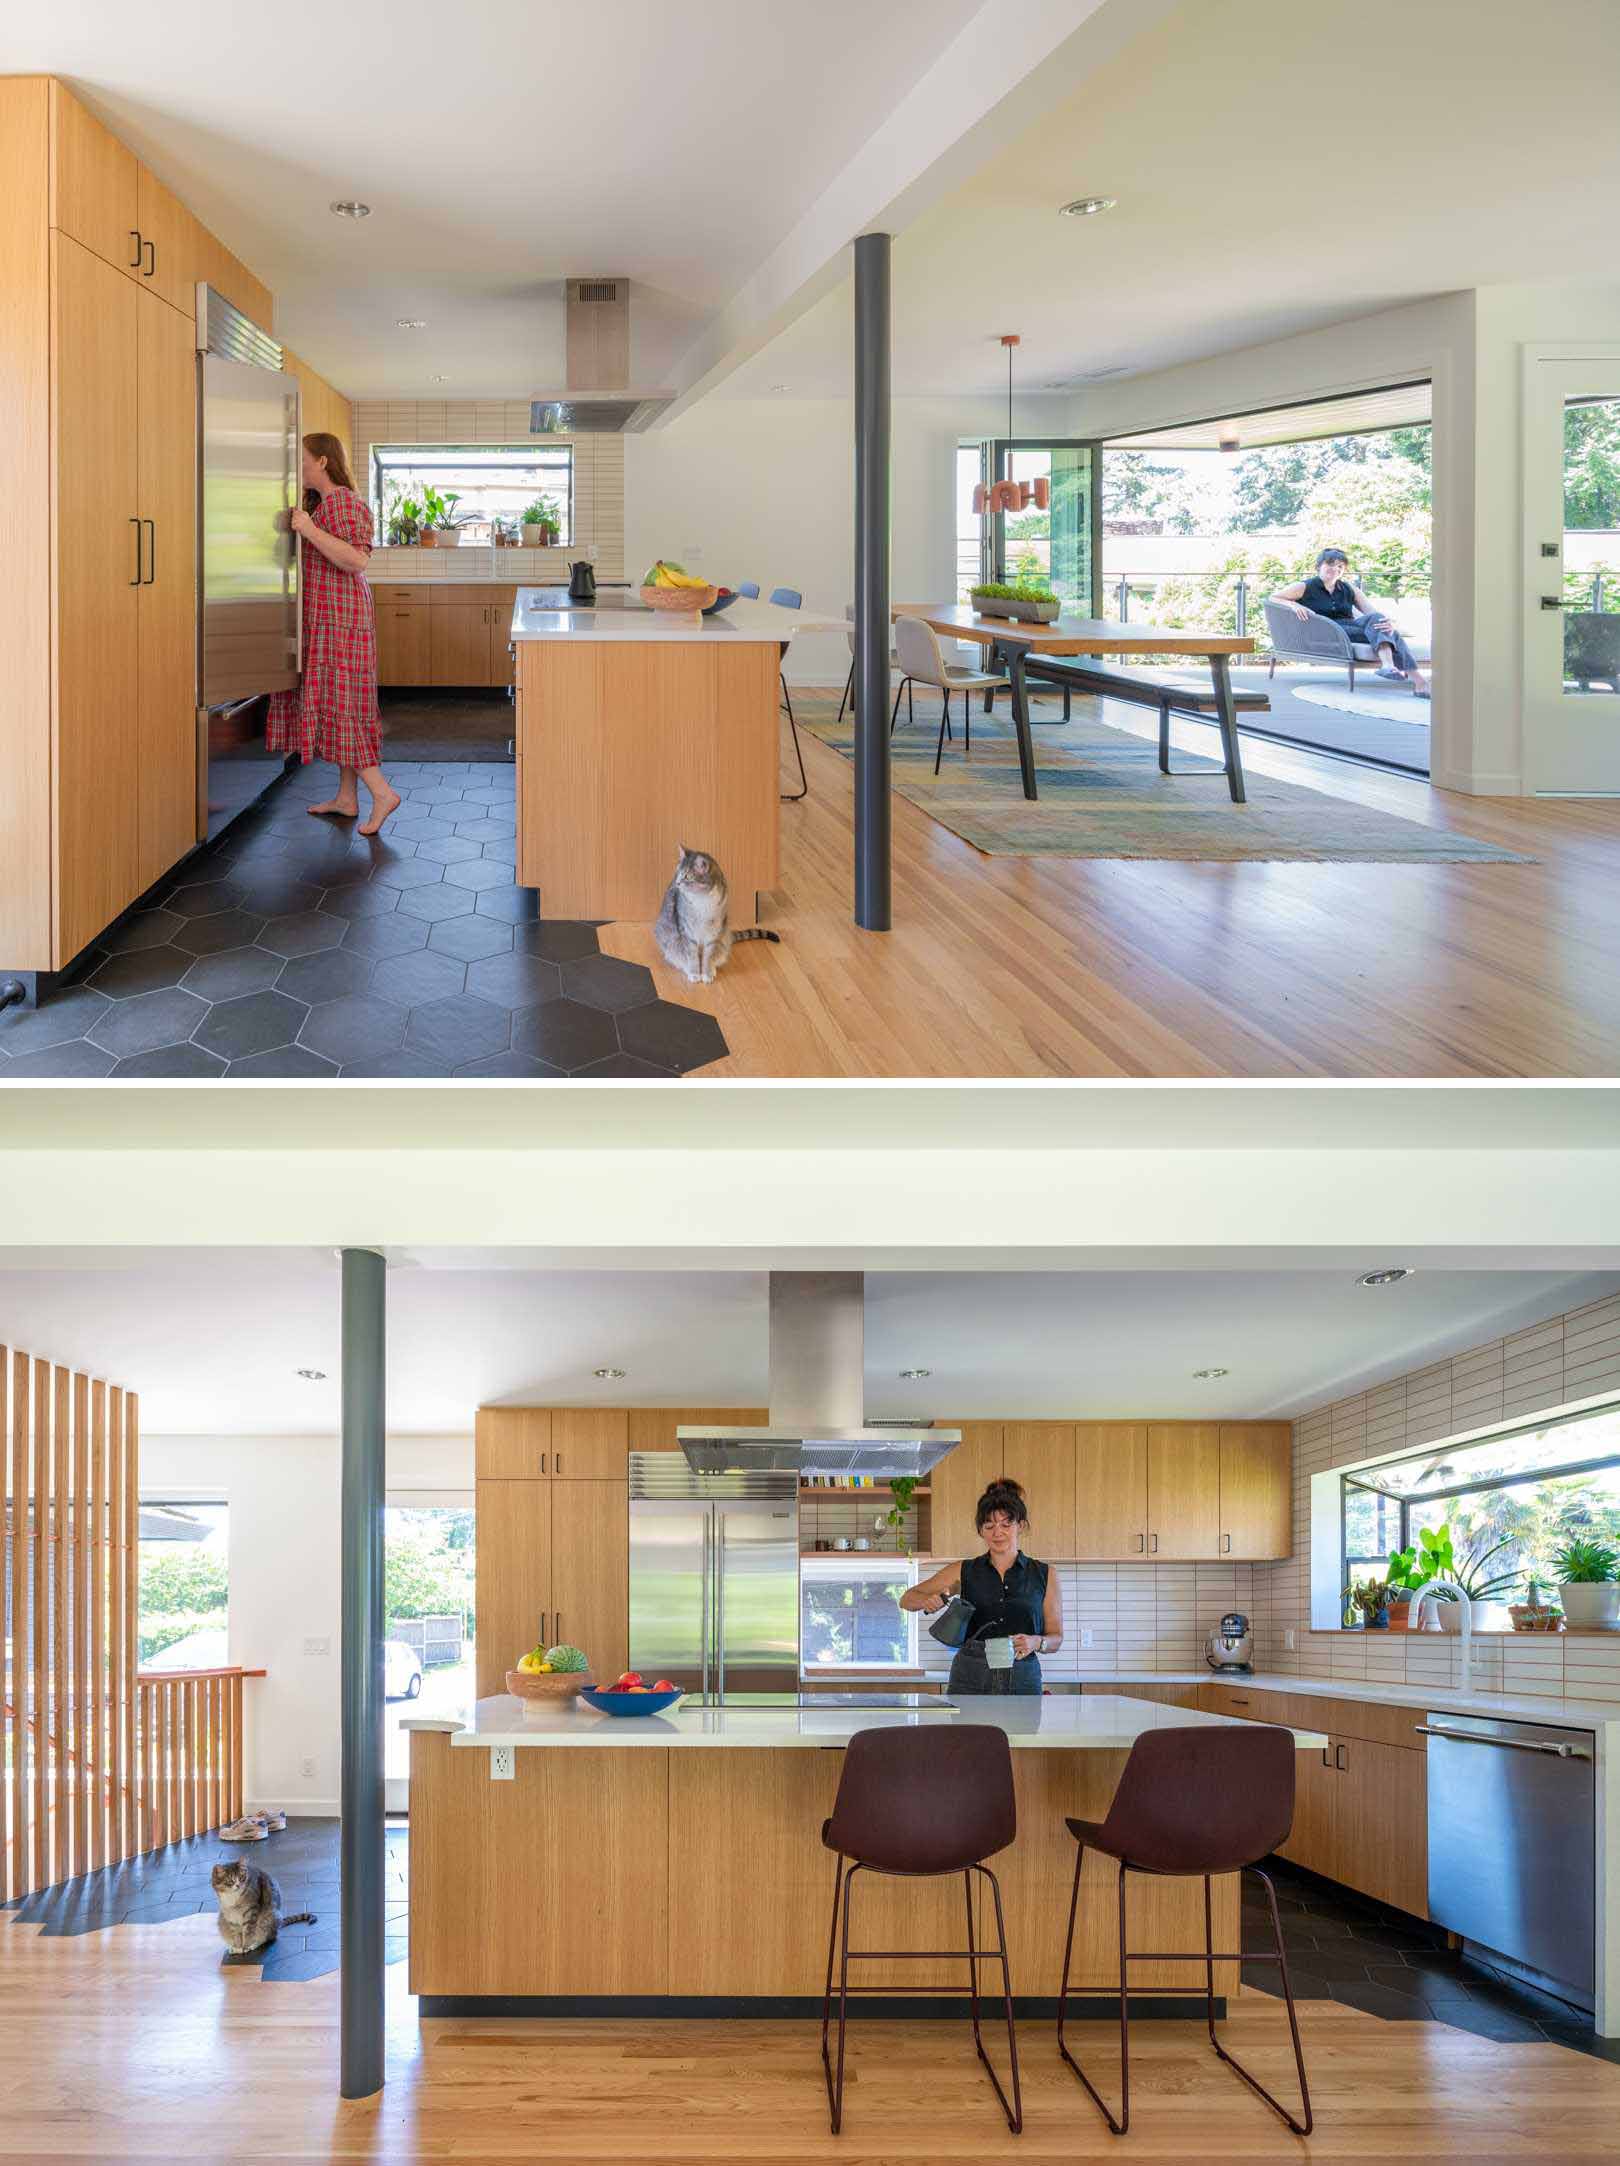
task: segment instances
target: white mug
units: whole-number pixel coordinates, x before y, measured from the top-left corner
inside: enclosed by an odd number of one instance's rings
[[[982,1643],[987,1667],[997,1671],[1010,1669],[1014,1664],[1015,1658],[1012,1639],[1004,1636],[985,1639]]]
[[[848,1537],[841,1536],[835,1538],[833,1546],[835,1550],[846,1551],[851,1547]]]
[[[858,1551],[866,1551],[870,1549],[870,1540],[863,1536],[854,1539],[853,1548]]]

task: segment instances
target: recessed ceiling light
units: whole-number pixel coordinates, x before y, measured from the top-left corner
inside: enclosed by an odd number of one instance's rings
[[[596,1367],[592,1373],[598,1380],[622,1380],[627,1373],[623,1368],[611,1366]]]
[[[319,1381],[326,1380],[327,1372],[312,1368],[301,1368],[295,1372],[299,1378],[308,1381]]]
[[[447,375],[440,373],[436,373],[431,376],[430,380],[436,383],[444,383],[449,380]]]
[[[1218,435],[1217,442],[1218,449],[1224,453],[1235,453],[1241,449],[1240,439],[1236,433],[1231,431],[1223,431]]]
[[[923,1366],[904,1369],[898,1373],[901,1380],[923,1380],[931,1376],[931,1370]]]
[[[787,392],[789,388],[787,384],[783,383],[775,383],[769,387],[772,393],[778,394],[782,394]]]
[[[426,328],[426,319],[413,319],[401,318],[396,320],[396,326],[404,330],[414,330]]]
[[[361,220],[371,215],[371,207],[362,201],[354,200],[337,200],[330,203],[329,208],[334,215],[353,220]]]
[[[1072,201],[1060,207],[1060,214],[1069,217],[1089,217],[1104,213],[1116,207],[1117,199],[1107,196],[1087,196]]]
[[[1192,1372],[1193,1377],[1197,1380],[1208,1380],[1221,1378],[1226,1376],[1231,1372],[1226,1367],[1212,1366]]]
[[[1367,1272],[1359,1276],[1357,1283],[1364,1287],[1376,1288],[1397,1283],[1413,1275],[1413,1267],[1387,1267]]]

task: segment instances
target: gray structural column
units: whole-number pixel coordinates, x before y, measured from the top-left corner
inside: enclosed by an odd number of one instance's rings
[[[341,2095],[359,2099],[381,2090],[384,2079],[384,1994],[385,1857],[382,1694],[386,1271],[384,1258],[374,1250],[344,1249],[341,1255],[342,1293],[341,1660],[342,1692],[341,1865]]]
[[[855,240],[855,656],[854,679],[855,823],[855,919],[864,930],[887,931],[891,924],[891,806],[889,725],[891,345],[890,235],[872,232]]]

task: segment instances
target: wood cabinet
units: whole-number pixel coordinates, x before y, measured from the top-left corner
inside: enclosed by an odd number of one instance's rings
[[[618,1480],[565,1478],[552,1481],[552,1545],[550,1638],[575,1644],[588,1653],[597,1682],[610,1683],[628,1664],[628,1482],[622,1475]]]
[[[424,685],[430,680],[430,611],[424,602],[402,603],[373,596],[378,665],[378,680],[381,685]]]
[[[137,505],[143,531],[143,582],[137,592],[138,724],[138,891],[150,886],[197,843],[199,826],[196,661],[197,494],[194,463],[174,456],[175,446],[194,441],[197,421],[197,372],[193,323],[149,290],[137,294]]]
[[[1147,1554],[1148,1518],[1148,1451],[1146,1423],[1076,1423],[1075,1461],[1074,1558],[1078,1561],[1142,1558]]]
[[[475,1418],[475,1458],[478,1478],[627,1478],[630,1410],[528,1407],[480,1407]],[[680,1418],[679,1410],[670,1410],[671,1419]]]
[[[490,645],[490,606],[459,602],[429,607],[429,661],[428,682],[435,686],[484,686],[492,683]]]
[[[626,1409],[554,1408],[551,1415],[552,1476],[568,1479],[590,1477],[627,1478],[628,1414]]]
[[[1003,1424],[996,1422],[946,1422],[941,1426],[961,1428],[962,1441],[939,1461],[929,1476],[931,1491],[931,1554],[941,1559],[970,1557],[983,1547],[974,1524],[975,1507],[986,1485],[1003,1471]]]
[[[633,1452],[676,1451],[680,1448],[676,1433],[678,1428],[709,1423],[726,1427],[765,1427],[770,1419],[766,1408],[681,1407],[677,1408],[635,1408],[627,1411],[628,1449]]]
[[[1030,1519],[1028,1542],[1032,1554],[1047,1559],[1071,1559],[1075,1553],[1075,1469],[1076,1427],[1071,1422],[1009,1422],[1003,1427],[1002,1471],[1022,1484]]]
[[[552,1594],[552,1484],[539,1480],[479,1479],[476,1484],[476,1691],[480,1698],[505,1691],[504,1676],[523,1652],[548,1639]]]
[[[1291,1429],[1287,1423],[1222,1423],[1219,1432],[1219,1509],[1221,1554],[1254,1559],[1282,1558],[1292,1550]]]
[[[0,435],[0,648],[6,656],[6,698],[0,705],[0,972],[59,972],[197,843],[196,577],[194,281],[231,257],[67,88],[47,77],[0,77],[0,350],[6,358],[7,427]],[[269,294],[238,279],[231,298],[268,326]]]
[[[475,1419],[475,1463],[477,1479],[540,1479],[549,1476],[552,1414],[549,1408],[479,1407]]]
[[[1148,1555],[1162,1560],[1212,1558],[1220,1554],[1220,1430],[1215,1423],[1151,1423],[1148,1428]]]
[[[505,1673],[530,1648],[566,1637],[585,1651],[598,1678],[617,1676],[626,1664],[628,1643],[628,1485],[625,1479],[482,1478],[476,1482],[476,1689],[480,1698],[505,1691]]]
[[[131,281],[140,279],[142,251],[139,246],[139,163],[133,152],[99,122],[65,86],[53,80],[48,85],[51,127],[50,156],[50,223]]]

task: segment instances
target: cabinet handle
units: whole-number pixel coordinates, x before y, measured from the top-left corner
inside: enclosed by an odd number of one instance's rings
[[[1325,1769],[1331,1769],[1333,1763],[1330,1758],[1331,1746],[1323,1746],[1321,1757],[1323,1765]]]
[[[1334,1764],[1337,1771],[1347,1771],[1347,1761],[1346,1757],[1347,1749],[1346,1745],[1342,1743],[1337,1743],[1334,1748]]]
[[[142,276],[150,277],[155,274],[155,243],[149,239],[143,239],[142,248],[148,259],[142,270]]]
[[[129,522],[135,530],[135,574],[129,583],[138,587],[142,582],[142,543],[141,534],[142,520],[137,516],[131,515]]]
[[[562,1455],[559,1453],[555,1455],[555,1463],[553,1471],[555,1475],[561,1475],[563,1470],[562,1463]]]
[[[540,1472],[543,1477],[547,1472],[547,1454],[543,1451],[540,1457]]]
[[[1139,1533],[1136,1538],[1136,1549],[1138,1554],[1145,1554],[1146,1542],[1145,1534]]]
[[[142,237],[138,229],[128,229],[131,237],[135,244],[135,252],[128,267],[140,270],[143,250]]]
[[[142,521],[148,531],[147,535],[148,543],[147,570],[145,583],[149,585],[155,584],[155,521],[148,518]]]
[[[1156,1554],[1158,1549],[1158,1538],[1156,1532],[1150,1536],[1150,1546],[1151,1552]]]
[[[542,1610],[539,1614],[539,1638],[542,1648],[548,1643],[548,1636],[546,1632],[546,1613]]]

